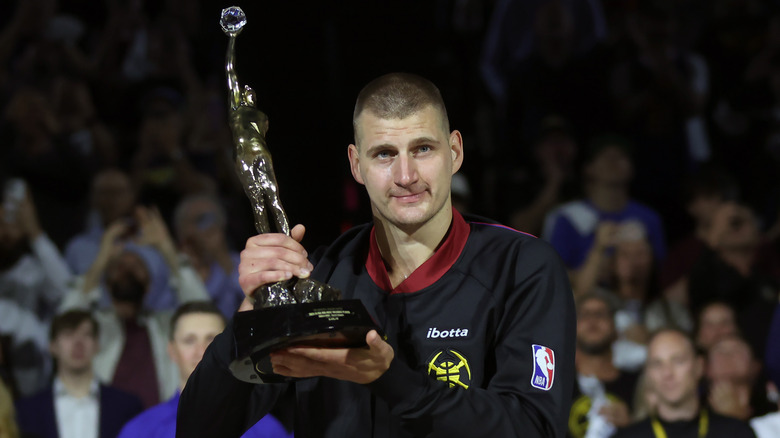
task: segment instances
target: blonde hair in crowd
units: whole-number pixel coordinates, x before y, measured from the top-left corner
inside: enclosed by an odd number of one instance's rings
[[[15,420],[15,414],[13,402],[10,392],[4,382],[0,379],[0,438],[19,438],[19,432]]]

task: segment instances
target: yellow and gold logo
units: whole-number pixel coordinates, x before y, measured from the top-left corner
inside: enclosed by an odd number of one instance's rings
[[[441,350],[434,354],[428,365],[428,372],[430,376],[434,377],[438,380],[448,382],[449,386],[453,387],[457,385],[467,389],[471,383],[471,371],[467,359],[460,353],[454,350]]]
[[[572,437],[577,438],[584,438],[589,427],[588,414],[592,406],[592,399],[586,395],[582,395],[573,402],[568,422],[569,432]],[[621,400],[616,396],[608,392],[606,396],[609,402],[620,402]]]

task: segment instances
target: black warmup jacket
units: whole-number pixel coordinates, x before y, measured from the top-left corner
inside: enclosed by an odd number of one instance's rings
[[[324,281],[341,290],[344,298],[360,298],[387,337],[396,354],[387,372],[373,383],[364,385],[327,378],[311,378],[287,384],[254,385],[234,379],[228,368],[234,354],[234,338],[231,325],[213,341],[182,393],[178,412],[177,437],[238,437],[271,409],[290,384],[296,386],[295,437],[565,437],[573,389],[576,325],[573,298],[565,269],[554,250],[542,240],[496,225],[466,221],[453,209],[453,223],[447,237],[434,255],[397,288],[392,291],[369,224],[348,231],[314,260],[313,278]]]

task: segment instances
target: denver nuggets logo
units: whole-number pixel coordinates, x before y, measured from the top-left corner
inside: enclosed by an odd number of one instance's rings
[[[438,380],[448,382],[451,388],[457,385],[467,389],[471,383],[471,371],[467,359],[461,354],[454,350],[441,350],[434,354],[428,365],[428,372],[430,376],[434,377]]]

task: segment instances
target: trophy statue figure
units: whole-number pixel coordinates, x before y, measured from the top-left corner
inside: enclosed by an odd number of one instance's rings
[[[326,347],[356,347],[364,345],[367,331],[378,328],[359,300],[342,300],[340,291],[315,279],[294,277],[289,280],[263,285],[253,292],[254,310],[236,313],[234,320],[237,357],[229,367],[236,378],[253,383],[269,383],[293,380],[273,373],[268,354],[275,350],[295,345],[304,345]],[[226,57],[226,71],[229,96],[229,122],[234,141],[236,170],[245,192],[252,204],[255,223],[258,233],[278,232],[290,235],[289,222],[280,202],[278,187],[266,138],[269,118],[257,108],[255,91],[247,85],[241,86],[234,68],[236,38],[246,24],[246,17],[241,8],[233,6],[222,10],[220,25],[229,39]]]
[[[240,8],[232,7],[224,10],[220,22],[224,32],[229,36],[229,42],[226,57],[226,71],[229,94],[229,121],[235,145],[235,160],[236,170],[245,192],[252,204],[256,230],[260,233],[277,232],[290,235],[290,226],[279,197],[278,188],[271,157],[265,138],[268,130],[268,118],[263,112],[257,109],[255,91],[248,85],[240,86],[234,65],[236,38],[246,23],[246,16]],[[336,300],[340,298],[339,291],[323,283],[310,279],[294,278],[286,281],[275,283],[259,288],[254,294],[255,308],[261,308],[287,304],[321,301]]]

